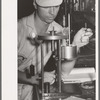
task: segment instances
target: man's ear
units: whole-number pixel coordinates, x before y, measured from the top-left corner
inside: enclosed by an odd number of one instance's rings
[[[35,9],[37,9],[37,5],[35,0],[33,0],[33,5]]]

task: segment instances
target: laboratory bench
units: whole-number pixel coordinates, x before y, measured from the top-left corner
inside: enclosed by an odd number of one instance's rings
[[[79,95],[75,97],[81,98],[87,100],[88,98],[92,98],[89,100],[95,100],[95,81],[91,81],[87,82],[79,83],[69,84],[64,84],[63,88],[62,86],[63,92],[76,94]],[[67,87],[65,86],[67,85]],[[67,100],[67,99],[66,98],[66,100]]]

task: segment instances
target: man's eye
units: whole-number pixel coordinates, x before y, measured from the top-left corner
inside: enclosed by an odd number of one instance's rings
[[[51,8],[49,7],[40,7],[45,9],[46,8]]]
[[[55,6],[57,8],[60,6]]]

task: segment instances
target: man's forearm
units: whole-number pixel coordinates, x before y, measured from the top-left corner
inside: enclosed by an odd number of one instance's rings
[[[18,71],[18,82],[20,83],[33,85],[32,80],[31,78],[27,78],[26,75],[26,73],[24,72]]]
[[[76,62],[76,60],[72,60],[74,61],[66,61],[62,63],[62,75],[65,75],[63,74],[68,75],[69,74],[74,67],[74,66]]]

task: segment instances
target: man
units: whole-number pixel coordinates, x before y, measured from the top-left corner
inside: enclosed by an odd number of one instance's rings
[[[37,80],[39,79],[38,75],[41,71],[41,52],[39,42],[36,37],[39,35],[44,34],[49,34],[53,29],[57,32],[55,33],[61,32],[63,36],[63,27],[56,23],[54,20],[57,15],[58,12],[61,4],[63,0],[37,0],[33,3],[36,9],[36,11],[31,15],[26,17],[19,20],[18,25],[18,79],[19,83],[18,88],[18,99],[21,100],[32,100],[33,84],[38,84],[38,82]],[[89,37],[93,34],[91,30],[92,29],[81,28],[76,34],[73,40],[72,44],[77,45],[77,50],[79,50],[79,48],[89,43]],[[67,61],[66,60],[63,64],[62,62],[62,76],[66,75],[67,74],[71,71],[74,66],[76,61],[74,60],[69,62]],[[51,45],[49,42],[45,42],[43,43],[44,51],[44,62],[45,66],[50,57],[52,53],[51,50]],[[45,72],[44,75],[44,81],[46,82],[50,82],[50,84],[52,84],[55,78],[55,71],[51,71],[53,72]],[[30,67],[31,65],[33,66],[34,64],[35,68],[35,76],[28,78],[26,76],[26,72],[29,71],[30,71]]]

